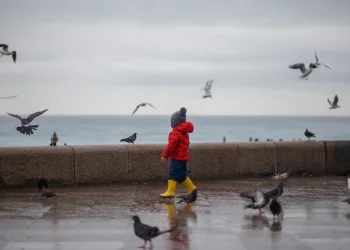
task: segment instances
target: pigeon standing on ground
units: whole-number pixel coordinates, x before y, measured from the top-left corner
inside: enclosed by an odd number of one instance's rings
[[[37,184],[38,189],[41,189],[41,198],[45,198],[44,197],[48,199],[48,198],[56,196],[57,195],[53,192],[49,190],[48,189],[48,184],[45,179],[40,179]]]
[[[259,176],[265,177],[272,176],[275,174],[275,168],[273,167],[271,167],[268,171],[260,173]]]
[[[5,44],[0,44],[0,48],[2,48],[2,51],[0,51],[0,57],[4,55],[12,55],[12,57],[15,64],[16,62],[17,55],[16,51],[8,51],[8,48],[9,46]]]
[[[133,145],[137,137],[137,133],[134,133],[134,134],[126,138],[120,140],[120,142],[122,142],[133,143]]]
[[[282,180],[286,180],[290,177],[292,169],[291,168],[287,168],[286,172],[285,172],[282,174],[278,174],[272,177],[274,179]]]
[[[203,90],[205,91],[205,93],[202,98],[204,99],[209,97],[212,98],[211,91],[210,93],[212,85],[213,81],[214,80],[210,80],[208,81],[207,81],[205,86]]]
[[[197,198],[197,189],[196,189],[192,191],[192,193],[187,194],[178,196],[179,199],[180,197],[180,201],[177,202],[177,204],[184,202],[188,205],[191,203],[195,202]]]
[[[336,176],[347,176],[350,172],[350,166],[348,165],[347,165],[337,173]]]
[[[140,107],[144,107],[144,106],[148,105],[154,108],[155,110],[156,108],[150,103],[142,103],[138,105],[133,112],[132,115],[134,115]]]
[[[336,94],[332,103],[329,99],[327,99],[330,106],[329,109],[335,109],[340,107],[338,104],[338,100],[339,100],[337,95]]]
[[[42,199],[44,197],[47,199],[51,197],[53,197],[57,195],[53,192],[47,189],[46,189],[45,185],[42,189],[41,194]]]
[[[139,217],[140,216],[135,215],[131,218],[134,220],[134,231],[135,235],[144,240],[144,245],[139,247],[140,248],[146,248],[147,241],[151,242],[150,243],[150,248],[154,247],[151,240],[156,237],[164,233],[166,233],[174,231],[177,227],[177,225],[175,225],[175,227],[165,230],[160,231],[158,227],[153,227],[142,223]]]
[[[7,114],[16,118],[20,120],[21,122],[21,127],[16,127],[16,130],[23,134],[27,134],[28,135],[33,134],[33,130],[38,130],[36,129],[40,126],[38,125],[30,125],[30,124],[34,119],[47,111],[49,109],[44,109],[46,110],[41,111],[31,114],[26,118],[23,118],[18,115],[16,115],[8,113]]]
[[[274,220],[276,216],[279,216],[282,211],[282,207],[280,203],[278,202],[277,197],[272,197],[272,200],[270,204],[270,210],[273,215]]]
[[[312,73],[313,69],[312,70],[312,65],[310,64],[308,69],[306,68],[304,63],[299,63],[290,65],[289,64],[289,68],[294,69],[299,69],[302,73],[302,75],[298,77],[301,79],[303,79],[308,80],[308,76]]]
[[[298,174],[302,175],[302,178],[304,178],[304,177],[307,173],[308,171],[306,167],[302,167],[298,168],[299,169],[295,172]]]
[[[310,140],[311,137],[315,137],[316,138],[315,134],[309,131],[308,130],[307,128],[304,133],[305,136]]]
[[[321,65],[322,65],[328,68],[328,69],[332,69],[330,67],[322,63],[320,63],[316,52],[315,50],[315,57],[316,61],[317,62],[313,63],[310,64],[311,68],[317,69],[315,68],[317,68]]]
[[[0,99],[12,99],[17,97],[17,95],[12,95],[14,96],[10,96],[0,97]]]
[[[350,193],[350,173],[348,173],[347,178],[348,193],[349,191]],[[346,203],[350,204],[350,196],[349,196],[344,200],[341,202],[348,202]]]
[[[281,181],[278,185],[277,187],[272,190],[265,193],[264,193],[260,190],[257,189],[252,192],[244,192],[240,194],[240,197],[245,198],[251,199],[252,203],[244,206],[245,209],[250,208],[255,209],[259,209],[259,214],[265,213],[264,212],[260,210],[265,207],[269,202],[272,196],[273,197],[277,197],[282,195],[283,193],[283,187],[284,181]]]

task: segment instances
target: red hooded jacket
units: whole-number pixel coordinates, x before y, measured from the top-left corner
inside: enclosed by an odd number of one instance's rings
[[[169,134],[168,143],[167,147],[166,147],[161,155],[165,158],[171,157],[169,158],[173,160],[188,161],[189,159],[189,148],[190,142],[188,133],[192,133],[194,129],[193,123],[189,122],[184,122],[178,126],[173,129]]]

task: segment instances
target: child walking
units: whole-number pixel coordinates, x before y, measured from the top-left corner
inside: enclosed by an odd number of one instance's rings
[[[193,133],[194,127],[192,123],[186,121],[186,114],[187,110],[183,107],[179,111],[175,112],[171,117],[171,123],[172,131],[169,133],[168,144],[162,154],[161,161],[166,161],[170,157],[171,161],[169,169],[168,182],[168,188],[166,192],[160,195],[161,197],[166,198],[174,198],[177,183],[183,184],[186,189],[188,193],[197,192],[197,190],[188,176],[187,169],[187,162],[189,159],[189,144],[190,146],[189,133]]]

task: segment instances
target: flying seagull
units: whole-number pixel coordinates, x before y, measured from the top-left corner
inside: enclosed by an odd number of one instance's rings
[[[335,95],[333,102],[333,103],[328,99],[327,98],[329,105],[332,106],[328,109],[335,109],[340,107],[338,104],[338,100],[339,100],[337,95]]]
[[[14,96],[10,96],[0,97],[0,99],[12,99],[17,97],[17,95],[12,95]]]
[[[2,51],[0,51],[0,57],[4,55],[12,55],[12,56],[14,63],[16,63],[16,59],[17,55],[16,51],[8,51],[8,48],[9,46],[5,44],[0,44],[0,48],[2,48]]]
[[[304,133],[304,134],[308,139],[309,137],[309,141],[311,137],[315,137],[315,134],[309,131],[308,130],[307,128]]]
[[[174,231],[178,226],[176,224],[175,227],[165,230],[161,230],[157,227],[150,226],[142,223],[139,217],[140,216],[135,215],[131,218],[134,220],[134,231],[135,235],[144,240],[144,245],[139,247],[140,248],[146,248],[147,241],[151,242],[150,243],[150,248],[154,247],[151,240],[156,237],[164,233],[166,233]]]
[[[312,68],[312,64],[310,64],[308,69],[306,68],[304,63],[299,63],[295,64],[289,65],[289,68],[294,69],[299,69],[302,73],[302,75],[298,77],[301,79],[303,79],[308,80],[308,76],[312,73],[313,69]]]
[[[316,69],[317,68],[321,65],[322,65],[328,68],[328,69],[332,69],[330,67],[322,63],[320,63],[316,52],[315,50],[315,56],[316,62],[309,65],[311,65],[311,69],[312,68]]]
[[[37,129],[39,125],[30,125],[30,124],[34,119],[47,111],[49,109],[44,109],[46,110],[41,111],[31,114],[26,118],[23,118],[18,115],[7,113],[7,114],[16,118],[20,120],[21,122],[21,127],[16,127],[16,130],[22,133],[22,134],[26,133],[27,134],[33,134],[33,131],[31,130],[37,130]]]
[[[122,142],[133,143],[133,145],[137,137],[137,133],[134,133],[134,134],[126,138],[120,140],[120,142]]]
[[[203,99],[208,98],[208,97],[212,98],[211,92],[210,91],[212,86],[213,80],[208,80],[210,81],[207,81],[205,86],[203,90],[205,91],[205,93],[203,97]]]
[[[286,172],[285,172],[281,174],[274,175],[272,178],[274,179],[281,180],[286,180],[290,177],[292,169],[291,168],[287,168]]]
[[[155,110],[156,108],[150,103],[142,103],[138,105],[133,112],[132,114],[133,116],[140,107],[144,107],[144,106],[148,105],[154,108]]]
[[[264,194],[261,190],[257,189],[251,192],[242,192],[240,195],[241,198],[246,198],[250,199],[253,203],[244,206],[245,209],[250,208],[255,209],[259,209],[259,214],[264,213],[264,212],[260,210],[265,207],[269,202],[272,197],[277,197],[282,195],[283,193],[283,189],[284,181],[281,181],[278,185],[277,187],[272,190],[265,193]]]

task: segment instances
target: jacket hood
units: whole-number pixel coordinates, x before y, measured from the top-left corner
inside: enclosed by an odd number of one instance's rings
[[[176,130],[180,132],[187,133],[192,133],[194,131],[194,127],[192,123],[190,122],[186,122],[182,123],[178,126],[173,129]]]

